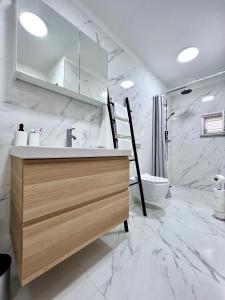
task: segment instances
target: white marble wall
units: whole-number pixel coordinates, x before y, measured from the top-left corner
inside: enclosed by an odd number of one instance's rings
[[[43,133],[41,137],[41,145],[65,146],[66,129],[70,127],[76,127],[75,135],[77,136],[74,146],[87,147],[110,146],[110,135],[109,128],[104,126],[106,111],[102,111],[102,108],[95,107],[22,82],[13,80],[13,66],[14,32],[13,0],[1,0],[0,5],[0,247],[0,249],[6,251],[10,250],[9,231],[9,208],[10,186],[10,161],[8,155],[9,146],[13,144],[14,135],[19,123],[24,123],[27,130],[43,128]],[[91,37],[96,39],[96,31],[99,35],[101,44],[109,53],[109,88],[112,96],[117,102],[129,95],[133,111],[135,128],[137,136],[141,138],[142,147],[141,154],[141,163],[143,170],[148,170],[150,166],[151,118],[151,104],[152,96],[164,89],[160,81],[135,62],[99,28],[70,0],[45,0],[57,11]],[[126,92],[119,87],[118,82],[124,78],[132,79],[135,83],[135,87]]]
[[[214,137],[200,138],[201,128],[201,114],[225,110],[225,81],[219,81],[216,83],[210,84],[204,87],[198,88],[193,88],[193,92],[191,94],[184,96],[178,95],[171,97],[170,106],[170,110],[176,112],[170,123],[170,133],[172,131],[172,143],[170,144],[169,163],[169,173],[172,184],[208,190],[212,190],[212,176],[216,174],[221,174],[225,175],[225,137]],[[201,102],[201,98],[207,95],[214,95],[215,100],[210,102]]]

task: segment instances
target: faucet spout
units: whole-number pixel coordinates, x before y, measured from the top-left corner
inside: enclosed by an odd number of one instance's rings
[[[72,134],[74,129],[76,128],[69,128],[71,129],[67,129],[67,135],[66,146],[68,147],[72,147],[72,141],[75,140],[76,140],[76,136]]]

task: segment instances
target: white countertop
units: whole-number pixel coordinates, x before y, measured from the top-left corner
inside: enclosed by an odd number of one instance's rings
[[[132,151],[126,150],[113,149],[95,148],[83,148],[61,147],[49,147],[43,146],[39,147],[27,146],[18,146],[16,147],[11,147],[9,152],[11,156],[13,156],[24,159],[28,159],[51,158],[61,158],[96,157],[100,157],[121,156],[130,156]]]

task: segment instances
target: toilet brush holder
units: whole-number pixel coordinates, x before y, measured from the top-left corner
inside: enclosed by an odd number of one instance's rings
[[[214,209],[215,211],[214,216],[219,219],[224,220],[225,220],[225,191],[224,189],[220,189],[214,188]]]

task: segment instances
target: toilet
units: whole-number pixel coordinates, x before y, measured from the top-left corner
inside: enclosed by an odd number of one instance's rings
[[[163,200],[164,200],[169,190],[169,180],[166,178],[153,176],[147,173],[143,173],[145,174],[141,174],[142,183],[144,194],[146,204],[147,203],[153,204],[156,205],[161,205]],[[138,184],[131,186],[131,190],[132,196],[136,199],[140,199],[140,195],[139,188]],[[132,183],[137,181],[137,176],[130,178],[130,182]]]

